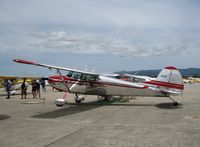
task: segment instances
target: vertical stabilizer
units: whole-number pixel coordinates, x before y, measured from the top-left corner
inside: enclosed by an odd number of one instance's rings
[[[166,87],[175,89],[182,90],[184,89],[183,80],[181,75],[179,71],[176,67],[170,66],[166,67],[159,73],[159,74],[156,79],[156,81],[158,81],[162,83],[166,83]],[[163,86],[165,87],[164,84]]]

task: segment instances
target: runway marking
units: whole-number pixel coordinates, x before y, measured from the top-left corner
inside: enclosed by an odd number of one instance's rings
[[[43,102],[37,102],[31,101],[29,102],[23,102],[20,104],[39,104]]]
[[[200,116],[185,116],[187,117],[183,117],[186,119],[200,119]]]

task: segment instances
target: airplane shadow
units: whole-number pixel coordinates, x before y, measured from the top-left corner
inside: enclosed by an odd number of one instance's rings
[[[10,118],[10,116],[6,115],[0,115],[0,121],[3,120]]]
[[[178,109],[182,108],[182,105],[180,104],[177,106],[173,106],[173,104],[171,103],[167,103],[153,104],[132,104],[124,103],[120,104],[104,103],[98,103],[95,101],[96,102],[83,103],[79,104],[73,103],[67,103],[67,106],[71,106],[69,107],[60,107],[62,108],[51,112],[49,112],[40,114],[31,116],[33,118],[42,118],[46,119],[51,118],[57,118],[69,115],[71,115],[84,112],[89,111],[93,109],[95,109],[99,107],[106,106],[127,106],[131,107],[138,106],[154,106],[161,109]]]
[[[56,118],[65,116],[69,115],[73,115],[74,114],[83,112],[92,110],[93,109],[100,107],[102,105],[91,105],[75,104],[73,105],[69,104],[72,106],[68,107],[60,107],[62,108],[54,111],[41,114],[32,116],[30,117],[35,118]]]
[[[180,103],[178,103],[178,106],[175,106],[171,103],[162,103],[155,105],[157,108],[164,109],[178,109],[182,108],[183,105]]]

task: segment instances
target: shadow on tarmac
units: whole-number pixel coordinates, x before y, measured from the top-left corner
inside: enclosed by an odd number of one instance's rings
[[[80,105],[76,105],[64,108],[50,112],[45,113],[37,115],[31,116],[33,118],[56,118],[65,116],[69,115],[73,115],[74,114],[83,112],[91,110],[101,106],[103,105],[86,105],[78,104]]]
[[[32,116],[30,117],[35,118],[57,118],[69,115],[72,115],[77,113],[81,113],[87,111],[91,111],[89,110],[95,109],[99,107],[106,106],[133,106],[131,107],[138,106],[154,106],[160,109],[178,109],[182,108],[182,105],[180,104],[177,106],[173,106],[173,104],[171,103],[167,103],[153,104],[127,104],[129,103],[118,104],[106,103],[106,101],[103,105],[103,103],[90,102],[88,103],[83,103],[79,104],[73,103],[67,103],[66,105],[71,107],[60,107],[62,108],[51,112],[44,113]]]
[[[180,103],[178,103],[178,106],[173,106],[173,104],[171,103],[162,103],[155,105],[155,106],[161,109],[178,109],[182,108],[182,104]]]
[[[14,95],[15,96],[21,96],[21,93],[17,93],[10,95],[11,100],[12,99],[15,99]],[[0,94],[0,97],[6,97],[8,95],[6,94]],[[28,92],[27,91],[27,95],[30,95],[32,93]]]
[[[0,115],[0,122],[2,120],[9,119],[11,117],[7,115]]]

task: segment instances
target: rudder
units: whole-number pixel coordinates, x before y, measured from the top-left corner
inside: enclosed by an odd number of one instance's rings
[[[169,83],[166,85],[168,85],[167,87],[176,89],[183,90],[184,88],[183,80],[181,74],[177,68],[173,66],[168,66],[164,68],[159,74],[156,79],[156,81],[167,83]]]

